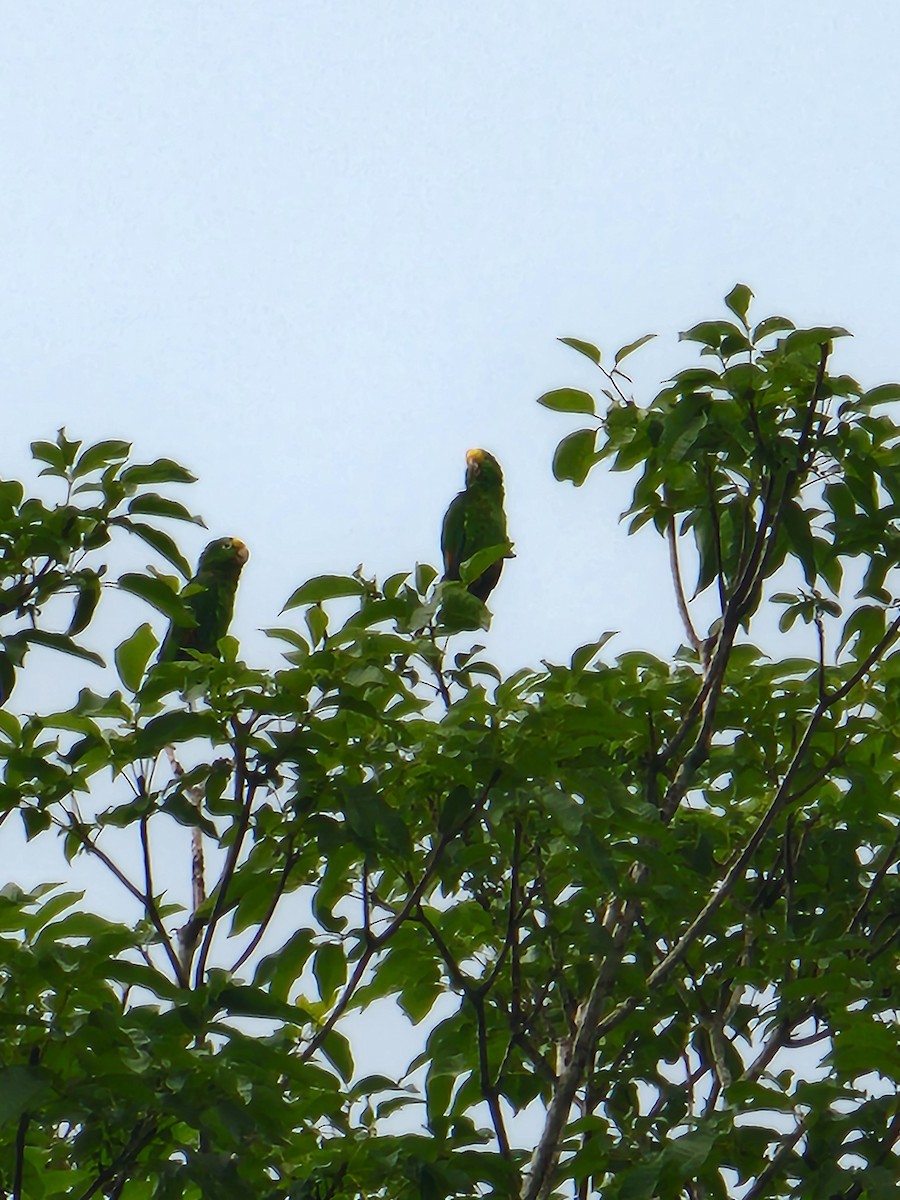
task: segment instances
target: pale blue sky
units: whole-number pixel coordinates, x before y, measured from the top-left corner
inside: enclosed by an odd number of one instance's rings
[[[680,636],[666,590],[665,556],[650,534],[629,543],[617,523],[626,483],[596,475],[580,493],[551,480],[549,458],[567,423],[533,404],[548,386],[594,383],[591,368],[554,338],[580,335],[611,349],[650,329],[665,335],[646,356],[648,385],[685,362],[674,331],[718,311],[722,295],[740,278],[757,290],[760,312],[785,311],[799,321],[844,323],[858,334],[842,361],[870,383],[900,376],[896,275],[900,261],[897,189],[900,9],[894,4],[688,2],[670,6],[593,3],[127,3],[72,0],[56,4],[2,5],[0,77],[3,166],[0,382],[7,416],[0,471],[20,471],[27,443],[65,423],[72,435],[130,437],[142,456],[173,453],[202,477],[188,502],[205,514],[212,534],[239,534],[254,554],[243,579],[237,627],[252,652],[291,589],[307,575],[364,566],[381,577],[421,559],[437,561],[440,517],[462,479],[465,449],[484,444],[506,468],[510,529],[518,550],[493,598],[492,653],[507,667],[557,658],[609,627],[624,631],[616,646],[643,644],[667,654]],[[192,554],[207,535],[187,532]]]

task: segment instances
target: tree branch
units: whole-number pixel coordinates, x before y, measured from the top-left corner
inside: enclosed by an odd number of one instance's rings
[[[555,1091],[548,1107],[544,1126],[521,1191],[521,1200],[544,1200],[552,1186],[552,1175],[559,1157],[561,1139],[575,1095],[593,1058],[598,1038],[599,1017],[611,983],[620,964],[625,942],[637,916],[637,904],[631,900],[625,907],[614,938],[614,953],[607,954],[595,980],[590,994],[580,1014],[568,1061],[560,1073]]]
[[[670,516],[667,528],[668,536],[670,566],[678,611],[682,621],[689,643],[699,656],[702,650],[702,642],[697,634],[692,622],[683,587],[677,548],[677,536],[675,526],[674,512]]]
[[[852,919],[848,928],[849,933],[854,932],[860,925],[864,919],[875,893],[885,878],[889,869],[895,863],[900,846],[900,826],[898,826],[896,835],[889,848],[885,851],[882,861],[879,865],[865,894]]]
[[[752,1187],[744,1195],[743,1200],[759,1200],[771,1194],[768,1189],[770,1184],[783,1168],[793,1152],[795,1146],[805,1133],[808,1118],[799,1120],[794,1130],[782,1139],[778,1150],[768,1164],[757,1177]]]
[[[789,799],[792,783],[803,762],[819,724],[827,711],[854,688],[897,635],[900,625],[899,615],[879,643],[846,682],[814,710],[804,734],[769,806],[744,848],[736,857],[715,891],[673,948],[648,976],[646,990],[652,991],[667,980],[705,929],[709,920],[733,892],[775,820]],[[608,1033],[638,1008],[638,1000],[633,996],[624,1000],[601,1021],[600,1014],[607,987],[617,964],[608,955],[595,983],[579,1024],[568,1066],[561,1074],[522,1195],[522,1200],[543,1200],[551,1185],[551,1174],[558,1156],[558,1147],[575,1092],[598,1039]],[[624,910],[617,934],[630,930],[638,913],[633,901]],[[634,910],[630,918],[626,919],[629,908]]]
[[[216,886],[216,897],[197,960],[194,976],[194,986],[199,987],[202,983],[211,946],[217,925],[225,909],[228,890],[235,871],[249,824],[258,783],[247,778],[245,751],[237,736],[235,740],[234,797],[236,804],[242,805],[234,838],[229,848],[225,863]]]
[[[116,1181],[120,1183],[120,1192],[123,1174],[134,1162],[141,1151],[155,1137],[160,1128],[155,1117],[144,1117],[132,1132],[128,1142],[114,1162],[100,1171],[93,1182],[79,1195],[78,1200],[88,1200],[107,1185]]]
[[[250,957],[262,939],[272,919],[285,890],[291,872],[298,859],[299,855],[291,850],[289,846],[285,863],[269,904],[265,913],[258,925],[257,929],[248,945],[235,962],[231,968],[231,974],[236,973]]]
[[[61,826],[68,831],[75,833],[84,849],[99,859],[120,883],[139,903],[159,936],[162,947],[170,963],[179,986],[186,987],[188,983],[164,925],[152,900],[133,883],[106,853],[100,849],[90,837],[77,816],[69,810],[62,809],[70,824]]]
[[[434,875],[447,847],[480,813],[486,803],[491,791],[501,776],[501,769],[495,768],[472,809],[455,829],[443,833],[433,851],[418,884],[412,890],[402,906],[383,932],[370,940],[332,1011],[300,1055],[301,1062],[307,1062],[321,1045],[343,1014],[361,980],[372,957],[383,947],[419,904]]]

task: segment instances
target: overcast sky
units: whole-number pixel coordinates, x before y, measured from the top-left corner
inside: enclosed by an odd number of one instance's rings
[[[288,592],[309,575],[364,566],[380,576],[437,557],[440,519],[463,477],[465,449],[478,444],[495,451],[506,471],[510,530],[518,552],[494,595],[490,649],[505,668],[557,658],[609,627],[624,631],[617,644],[671,651],[680,634],[665,587],[665,554],[649,532],[629,542],[617,522],[627,483],[597,474],[581,492],[550,478],[552,447],[571,425],[533,403],[549,386],[595,384],[591,366],[554,339],[580,335],[610,350],[651,329],[661,333],[639,377],[647,388],[686,362],[675,331],[720,311],[721,298],[739,278],[758,292],[758,315],[781,310],[801,322],[842,322],[858,335],[841,361],[869,384],[900,376],[897,279],[900,245],[897,191],[900,8],[893,4],[683,2],[675,6],[592,3],[350,3],[80,2],[22,5],[6,1],[0,50],[3,162],[0,380],[6,415],[0,472],[22,472],[28,442],[65,424],[72,435],[132,439],[140,456],[178,456],[201,477],[188,501],[205,515],[212,535],[239,534],[251,547],[236,624],[250,651],[271,652],[254,629],[272,623]],[[192,555],[210,535],[187,531]]]

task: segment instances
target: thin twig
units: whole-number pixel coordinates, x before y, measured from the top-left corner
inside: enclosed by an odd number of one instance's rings
[[[727,606],[727,599],[725,585],[720,524],[717,499],[713,485],[712,472],[708,468],[706,473],[708,497],[715,541],[717,589],[719,598],[720,614],[724,614]]]
[[[475,1011],[476,1021],[481,1091],[489,1109],[501,1156],[507,1160],[511,1159],[511,1150],[500,1104],[497,1086],[491,1078],[487,1047],[487,1028],[484,1007],[484,994],[477,990],[468,997]]]
[[[231,973],[236,973],[250,957],[262,939],[273,917],[277,907],[284,893],[291,871],[299,858],[298,854],[290,850],[289,843],[289,851],[278,882],[274,890],[266,911],[259,923],[251,941],[232,966]]]
[[[426,659],[435,677],[438,691],[447,709],[451,707],[452,702],[448,686],[444,677],[442,668],[443,656],[438,647],[433,624],[428,625],[428,634],[434,649],[439,657],[437,662],[430,659]]]
[[[23,1180],[27,1133],[31,1118],[30,1112],[26,1110],[21,1113],[17,1126],[15,1141],[15,1159],[13,1185],[11,1200],[23,1200]],[[40,1048],[36,1043],[31,1046],[29,1054],[29,1066],[33,1068],[37,1067],[40,1061]]]
[[[853,932],[857,929],[864,919],[875,893],[883,881],[888,871],[895,861],[900,847],[900,826],[898,826],[896,836],[886,852],[869,885],[863,898],[852,919],[848,928],[848,932]]]
[[[258,784],[255,780],[250,781],[247,777],[244,748],[238,742],[235,746],[234,789],[235,803],[242,805],[234,838],[229,848],[223,868],[216,887],[216,898],[197,959],[194,977],[195,987],[199,987],[202,983],[211,946],[217,925],[225,910],[229,886],[233,877],[248,828]]]
[[[121,1179],[125,1172],[134,1162],[141,1151],[160,1132],[156,1117],[145,1117],[134,1129],[128,1143],[115,1161],[101,1171],[90,1185],[79,1195],[78,1200],[88,1200],[107,1185]]]
[[[678,611],[681,617],[689,643],[697,654],[701,654],[702,644],[692,622],[684,591],[678,555],[674,513],[670,515],[667,529],[668,535],[670,566]]]
[[[824,623],[821,614],[817,610],[814,620],[817,633],[818,651],[818,699],[820,704],[824,701],[826,693],[825,672],[825,638]]]
[[[486,994],[494,984],[516,940],[519,924],[526,909],[520,909],[518,904],[521,839],[522,833],[521,822],[516,819],[514,827],[514,839],[510,875],[510,891],[506,931],[504,941],[494,966],[480,986],[481,994]]]
[[[769,1195],[769,1185],[772,1181],[781,1171],[790,1157],[798,1141],[805,1135],[809,1117],[798,1120],[797,1127],[782,1139],[778,1150],[764,1169],[757,1177],[752,1187],[744,1195],[743,1200],[759,1200],[763,1197]]]
[[[180,986],[185,987],[189,981],[184,977],[181,965],[172,945],[167,931],[152,900],[134,884],[105,852],[91,839],[78,818],[73,812],[63,809],[70,824],[62,826],[68,831],[75,833],[84,849],[99,859],[122,885],[140,904],[159,936],[161,944],[173,970],[176,979]]]

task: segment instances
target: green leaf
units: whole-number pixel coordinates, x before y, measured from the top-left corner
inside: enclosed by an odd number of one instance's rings
[[[461,828],[474,806],[474,801],[470,788],[459,784],[449,792],[442,806],[438,820],[438,829],[443,834],[448,834]]]
[[[829,344],[833,339],[852,336],[844,327],[831,326],[833,327],[816,327],[795,330],[786,337],[783,344],[786,350],[792,351]]]
[[[749,343],[744,333],[731,322],[723,321],[703,321],[678,335],[679,341],[688,341],[697,342],[715,350],[720,350],[727,338],[734,348],[731,352],[735,352],[740,348],[749,348]]]
[[[346,1037],[333,1028],[326,1036],[321,1045],[322,1053],[334,1067],[344,1082],[349,1084],[354,1072],[354,1063],[350,1044]]]
[[[386,579],[382,587],[382,591],[385,598],[390,599],[394,599],[399,593],[404,583],[409,579],[410,575],[409,571],[395,573]]]
[[[118,585],[122,590],[138,597],[180,625],[191,627],[196,623],[184,601],[164,580],[158,577],[134,573],[126,573],[119,578]]]
[[[754,294],[747,285],[738,283],[725,298],[725,304],[739,319],[745,328],[749,330],[747,315],[750,303]]]
[[[188,710],[175,710],[151,719],[144,728],[140,730],[135,742],[136,753],[134,757],[150,757],[171,744],[181,743],[196,739],[209,740],[216,744],[223,740],[219,718],[209,712],[195,712]]]
[[[50,467],[53,473],[61,475],[65,474],[65,463],[62,451],[56,444],[46,441],[35,441],[30,444],[33,459],[47,463]]]
[[[415,570],[415,582],[416,590],[419,595],[425,595],[433,582],[438,576],[439,572],[430,564],[423,564],[417,563]]]
[[[559,443],[555,452],[552,467],[555,478],[560,481],[570,481],[577,487],[582,485],[596,461],[596,430],[581,430],[570,434]]]
[[[508,543],[483,548],[462,563],[459,570],[460,580],[463,584],[468,584],[479,578],[492,564],[507,556],[509,551]]]
[[[806,581],[811,587],[815,584],[817,573],[815,553],[815,541],[810,524],[810,514],[795,501],[791,501],[785,508],[783,514],[785,527],[791,542],[793,552],[800,561]]]
[[[780,316],[771,316],[761,321],[753,330],[752,337],[754,344],[775,333],[795,329],[794,323],[787,318]]]
[[[557,339],[561,343],[574,349],[578,352],[591,360],[594,364],[599,366],[601,363],[601,351],[594,345],[590,343],[579,339],[566,337],[562,337]]]
[[[12,714],[4,711],[0,708],[0,734],[9,742],[14,745],[18,745],[21,739],[21,725],[19,720]]]
[[[900,400],[900,383],[889,383],[879,385],[865,392],[859,401],[869,407],[873,407],[878,405],[894,403]]]
[[[257,989],[244,985],[228,985],[220,991],[217,998],[220,1006],[230,1014],[237,1016],[266,1018],[278,1021],[290,1021],[296,1018],[298,1012],[294,1007],[280,1002],[274,997]]]
[[[618,1200],[653,1200],[657,1195],[657,1185],[662,1165],[657,1156],[653,1156],[627,1169],[621,1176],[618,1194]]]
[[[117,517],[112,519],[112,523],[126,529],[139,538],[154,549],[180,572],[185,579],[190,579],[193,573],[191,566],[171,536],[162,531],[143,523],[133,521],[127,517]]]
[[[132,635],[117,646],[114,653],[116,669],[120,679],[127,690],[133,693],[139,690],[151,653],[158,647],[159,643],[149,624],[144,622]]]
[[[191,483],[196,481],[196,477],[188,470],[179,464],[168,458],[159,458],[148,464],[136,464],[125,469],[121,474],[120,478],[123,485],[130,488],[140,485],[167,483]]]
[[[79,449],[82,444],[80,440],[70,440],[66,434],[65,427],[58,429],[57,440],[57,445],[60,449],[63,462],[67,469],[72,467],[74,463]]]
[[[347,966],[344,951],[340,945],[329,942],[321,945],[316,949],[313,959],[313,973],[317,983],[322,1003],[328,1005],[332,1003],[338,990],[345,983]]]
[[[51,823],[50,813],[46,809],[29,806],[19,807],[19,812],[25,828],[26,840],[30,841],[36,836],[49,828]]]
[[[16,1121],[24,1113],[31,1109],[38,1107],[51,1090],[52,1077],[50,1073],[38,1067],[19,1065],[12,1065],[0,1069],[0,1126]]]
[[[77,479],[94,471],[108,466],[112,463],[126,460],[130,454],[131,443],[117,439],[113,439],[100,442],[86,448],[76,460],[72,474],[72,478]]]
[[[858,660],[864,658],[877,644],[886,632],[886,614],[884,609],[876,606],[864,605],[855,610],[845,622],[841,638],[837,650],[838,656],[855,635],[857,639],[853,648],[853,656]]]
[[[681,461],[686,457],[709,420],[707,409],[709,405],[709,397],[700,393],[685,398],[671,410],[665,422],[659,444],[660,455],[674,462]]]
[[[4,706],[9,699],[16,683],[16,673],[14,664],[9,655],[3,651],[0,651],[0,706]]]
[[[182,504],[169,498],[152,493],[145,493],[134,498],[128,505],[129,514],[152,515],[196,524],[206,529],[206,523],[200,516],[194,515]]]
[[[0,481],[0,520],[9,520],[22,503],[24,492],[22,484],[17,481]]]
[[[302,973],[312,951],[312,931],[304,928],[296,931],[280,949],[262,959],[257,967],[254,978],[254,984],[260,986],[268,985],[272,994],[282,1001],[287,1001],[291,990],[296,981]]]
[[[316,604],[329,599],[364,595],[365,591],[365,584],[354,576],[322,575],[308,580],[293,592],[281,611],[285,611],[303,605]]]
[[[105,662],[100,655],[77,644],[68,636],[38,629],[21,631],[13,636],[32,645],[40,645],[89,662],[101,667],[105,666]]]
[[[590,663],[609,640],[616,636],[617,631],[607,631],[597,640],[581,646],[573,652],[570,663],[572,672],[579,672],[587,668]]]
[[[310,648],[308,643],[304,637],[296,630],[286,627],[274,627],[261,630],[265,635],[269,637],[287,642],[295,648],[304,651],[308,654]]]
[[[78,589],[78,593],[72,617],[66,635],[71,636],[82,632],[90,624],[102,593],[101,579],[94,571],[84,571],[75,576],[74,581]]]
[[[308,608],[304,618],[311,637],[312,645],[316,646],[323,642],[328,630],[328,615],[319,603]]]
[[[656,338],[656,333],[652,333],[644,335],[620,348],[615,355],[614,364],[617,368],[622,361],[650,341]]]
[[[560,388],[545,393],[538,398],[537,403],[554,411],[560,412],[596,415],[595,401],[590,394],[582,390],[571,388]]]

